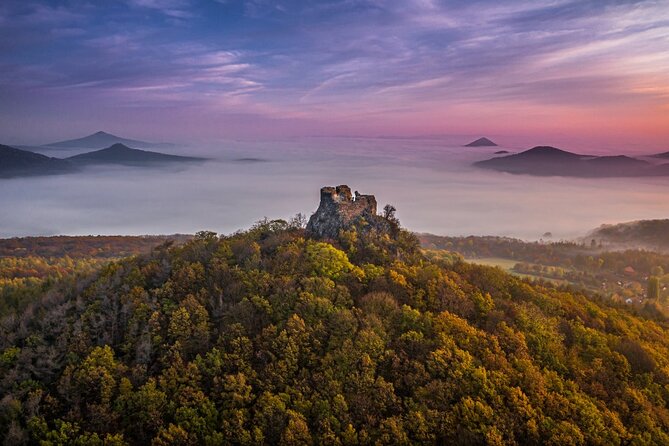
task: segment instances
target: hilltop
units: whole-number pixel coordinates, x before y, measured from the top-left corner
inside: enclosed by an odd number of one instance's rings
[[[68,161],[77,164],[110,164],[133,165],[142,165],[162,163],[205,161],[201,158],[172,155],[130,148],[123,144],[118,143],[104,149],[77,155],[67,158]]]
[[[465,147],[495,147],[498,145],[486,137],[482,137],[470,143],[465,145]]]
[[[669,325],[659,315],[653,322],[621,306],[572,290],[532,284],[493,268],[423,256],[415,237],[399,227],[393,232],[356,217],[344,223],[336,238],[328,240],[301,227],[302,219],[261,221],[250,229],[227,237],[204,231],[181,247],[160,246],[147,254],[115,262],[72,282],[58,283],[22,313],[4,318],[0,327],[0,430],[9,444],[52,442],[87,444],[483,444],[635,444],[666,444],[669,440],[664,387],[669,381]]]
[[[143,141],[124,138],[103,131],[99,131],[95,133],[81,138],[46,144],[44,145],[48,147],[69,148],[77,148],[100,149],[116,144],[121,144],[129,146],[145,148],[165,148],[172,147],[174,144],[166,143],[155,143]]]
[[[136,149],[118,143],[106,148],[73,156],[64,159],[49,157],[41,154],[4,145],[0,145],[0,178],[7,178],[27,176],[61,174],[77,172],[84,165],[99,165],[103,164],[112,165],[139,166],[155,166],[170,163],[207,161],[205,158],[174,155]]]
[[[641,220],[609,225],[603,225],[589,233],[585,239],[593,239],[607,246],[620,248],[639,247],[659,251],[669,251],[669,219],[658,219],[654,220]]]
[[[323,187],[320,191],[320,200],[319,207],[309,220],[305,232],[315,237],[325,239],[337,239],[341,231],[345,231],[352,226],[358,226],[363,222],[371,228],[387,232],[391,230],[389,218],[380,218],[377,214],[377,205],[376,198],[372,195],[362,195],[357,192],[353,195],[349,186],[343,185],[333,187]]]
[[[68,162],[60,159],[49,157],[29,151],[18,149],[4,145],[0,145],[0,178],[7,177],[60,174],[70,172],[74,170],[74,166]]]

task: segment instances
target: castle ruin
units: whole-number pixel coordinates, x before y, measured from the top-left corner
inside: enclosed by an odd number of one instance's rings
[[[360,219],[374,220],[377,210],[377,203],[374,195],[362,195],[357,192],[353,195],[349,186],[345,185],[340,185],[335,187],[323,187],[320,191],[320,204],[317,210],[310,218],[306,228],[308,234],[320,238],[334,239],[338,237],[340,230],[350,226]]]

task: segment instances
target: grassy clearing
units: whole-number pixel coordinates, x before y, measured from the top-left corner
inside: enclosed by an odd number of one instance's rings
[[[498,258],[494,257],[488,258],[467,258],[466,261],[477,264],[481,265],[497,267],[509,272],[513,272],[512,270],[514,266],[518,263],[518,261],[511,259]]]
[[[519,273],[513,270],[513,268],[518,262],[517,260],[493,257],[487,258],[470,258],[464,259],[468,262],[487,266],[498,267],[507,272],[519,277],[535,280],[540,279],[559,285],[566,285],[571,283],[569,281],[531,274]]]

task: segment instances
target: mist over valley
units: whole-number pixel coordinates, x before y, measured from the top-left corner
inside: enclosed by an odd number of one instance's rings
[[[0,180],[0,206],[11,211],[0,214],[0,237],[61,234],[156,234],[189,233],[204,229],[227,233],[243,228],[264,217],[287,219],[299,212],[308,215],[313,211],[314,191],[324,184],[354,184],[362,190],[374,191],[381,202],[396,205],[403,223],[409,230],[447,235],[501,235],[533,240],[550,231],[555,239],[579,237],[601,224],[662,217],[669,214],[669,204],[662,198],[669,188],[669,178],[577,178],[516,175],[477,168],[473,163],[499,157],[500,147],[464,148],[462,139],[286,138],[270,141],[228,140],[209,145],[160,147],[159,153],[204,158],[208,161],[145,166],[89,165],[73,174],[5,179]],[[40,148],[41,153],[64,158],[89,153],[89,148]],[[524,149],[501,147],[513,153]]]

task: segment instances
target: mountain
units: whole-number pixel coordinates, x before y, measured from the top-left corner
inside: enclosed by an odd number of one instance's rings
[[[516,159],[524,159],[545,160],[556,161],[575,160],[579,160],[592,157],[585,155],[577,154],[553,147],[549,146],[536,146],[534,148],[506,158],[517,157]]]
[[[661,251],[665,252],[669,251],[669,219],[654,219],[652,220],[641,220],[615,224],[603,225],[589,233],[584,240],[588,241],[594,239],[599,242],[608,247],[627,248],[642,248],[657,251]]]
[[[669,159],[669,152],[664,152],[656,154],[650,156],[652,157],[665,159]]]
[[[506,150],[502,150],[494,152],[495,155],[505,154],[509,154],[510,152]]]
[[[74,166],[70,163],[64,160],[53,158],[36,153],[11,147],[4,145],[0,145],[0,177],[6,177],[40,175],[44,175],[66,173],[74,170]]]
[[[142,141],[123,138],[118,136],[101,131],[100,131],[85,137],[48,144],[44,145],[48,147],[69,148],[78,148],[101,149],[118,143],[130,146],[146,148],[166,148],[173,147],[173,144],[167,143],[154,143]]]
[[[467,147],[494,147],[498,145],[492,141],[488,138],[482,137],[464,146]]]
[[[524,174],[540,176],[599,177],[619,177],[652,176],[663,175],[664,173],[648,162],[622,155],[618,156],[594,156],[577,154],[548,146],[538,146],[523,152],[507,156],[494,158],[473,163],[479,167],[516,174]]]
[[[645,171],[649,175],[651,175],[650,169],[652,166],[648,162],[623,155],[618,155],[616,156],[599,156],[585,161],[589,167],[593,167],[604,176],[618,176],[622,177],[629,176],[635,176],[639,175],[644,176]]]
[[[143,165],[167,163],[203,161],[203,158],[172,155],[130,148],[123,144],[117,143],[104,149],[77,155],[67,158],[67,160],[75,164],[109,164],[132,165]]]
[[[669,323],[655,304],[640,310],[571,288],[532,283],[494,268],[423,255],[414,236],[403,230],[391,216],[372,218],[386,223],[370,226],[365,218],[341,221],[349,226],[330,241],[302,228],[300,219],[261,221],[247,231],[225,236],[203,231],[182,247],[158,246],[150,253],[123,260],[52,285],[25,310],[3,318],[0,327],[0,429],[6,444],[91,444],[127,445],[264,444],[268,445],[357,444],[413,444],[494,445],[513,444],[580,445],[669,444],[668,395],[664,389],[669,379]],[[339,211],[355,207],[347,201]]]
[[[75,171],[82,165],[105,164],[112,164],[134,166],[145,166],[161,164],[204,161],[204,158],[172,155],[130,148],[125,145],[118,143],[105,149],[89,152],[63,159],[50,157],[40,154],[3,145],[0,145],[0,178],[68,173]]]

